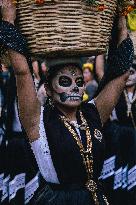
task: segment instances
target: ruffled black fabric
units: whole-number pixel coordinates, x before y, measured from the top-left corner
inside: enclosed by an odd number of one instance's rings
[[[123,40],[121,44],[115,49],[115,45],[113,52],[109,50],[110,54],[108,57],[107,64],[107,68],[103,78],[102,79],[100,83],[98,88],[96,96],[97,95],[98,95],[100,91],[104,88],[107,83],[118,77],[122,75],[128,71],[132,65],[134,56],[134,50],[133,43],[130,37],[129,36],[124,40]]]
[[[125,40],[124,39],[118,47],[118,38],[120,34],[118,33],[120,32],[118,28],[119,15],[115,16],[111,33],[111,38],[109,42],[109,47],[108,54],[107,65],[106,70],[102,79],[99,85],[97,90],[96,95],[97,96],[105,86],[107,83],[118,77],[122,75],[129,70],[132,65],[134,56],[134,50],[133,43],[130,37],[128,36]]]
[[[12,24],[6,21],[1,21],[0,24],[0,53],[2,53],[2,50],[5,49],[11,49],[21,54],[26,57],[31,73],[32,73],[32,66],[31,59],[29,54],[29,50],[28,50],[26,38],[22,35],[19,29],[17,28]]]
[[[27,46],[27,42],[25,38],[21,33],[15,26],[10,23],[6,21],[1,21],[0,24],[0,45],[5,47],[8,48],[9,48],[25,56],[27,56],[28,52]]]

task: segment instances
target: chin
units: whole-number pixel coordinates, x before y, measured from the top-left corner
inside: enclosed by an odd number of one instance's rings
[[[63,106],[70,108],[71,106],[71,108],[75,108],[79,106],[80,106],[81,102],[82,101],[77,101],[73,102],[70,102],[60,103],[64,105]]]

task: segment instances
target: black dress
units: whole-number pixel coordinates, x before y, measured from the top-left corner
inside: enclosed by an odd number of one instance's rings
[[[79,148],[68,129],[64,125],[60,118],[63,114],[56,108],[54,108],[47,115],[47,110],[45,110],[44,117],[44,124],[47,137],[52,158],[55,169],[60,183],[59,185],[50,183],[46,183],[44,189],[38,195],[35,200],[34,204],[41,205],[47,205],[51,204],[58,205],[93,205],[95,204],[92,197],[91,193],[85,188],[85,184],[87,181],[87,175],[79,149]],[[103,198],[102,193],[100,182],[98,178],[100,175],[102,167],[104,154],[104,139],[102,138],[101,142],[98,140],[97,135],[94,134],[96,130],[101,133],[102,126],[100,119],[99,114],[94,104],[83,104],[80,109],[82,112],[89,126],[92,138],[93,148],[93,159],[94,163],[93,172],[94,172],[93,179],[97,183],[98,187],[97,193],[98,195],[100,205],[106,204]],[[81,139],[84,146],[86,146],[86,138],[85,131],[80,129]],[[80,125],[79,109],[77,112],[77,121]]]
[[[14,120],[18,121],[20,118],[16,118],[18,114],[18,110],[15,107],[15,101],[17,101],[15,78],[13,72],[11,72],[11,76],[7,88],[6,105],[7,115],[5,119],[5,127],[4,140],[0,151],[2,152],[3,156],[2,166],[4,175],[3,183],[3,187],[0,204],[5,205],[19,205],[30,204],[33,196],[39,185],[39,171],[33,154],[29,142],[27,141],[27,137],[22,127],[18,126],[20,123],[19,121],[16,125],[16,131],[13,125]]]
[[[104,181],[107,192],[111,200],[113,205],[123,204],[128,205],[132,205],[136,204],[136,131],[135,127],[136,119],[136,99],[132,104],[131,111],[131,115],[128,116],[128,111],[126,98],[124,92],[123,92],[115,109],[117,117],[117,119],[111,122],[108,122],[104,129],[105,138],[106,144],[106,154],[102,172],[101,177]]]

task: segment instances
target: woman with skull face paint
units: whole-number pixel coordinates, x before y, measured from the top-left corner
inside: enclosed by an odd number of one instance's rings
[[[131,73],[126,83],[125,89],[122,93],[116,106],[112,113],[110,121],[106,125],[104,129],[104,134],[106,141],[106,155],[101,178],[103,179],[104,183],[113,205],[121,204],[122,200],[124,200],[124,205],[134,205],[136,200],[136,183],[135,185],[136,179],[135,177],[136,173],[136,65],[134,59],[131,69]]]
[[[136,130],[136,112],[135,108],[136,98],[136,61],[134,61],[130,70],[131,72],[131,73],[126,83],[126,86],[123,92],[115,109],[116,109],[117,120],[118,118],[120,122],[120,123],[126,125],[124,126],[129,126],[135,128]],[[122,110],[120,110],[120,107],[122,107]]]
[[[40,170],[46,182],[43,190],[38,195],[33,204],[44,205],[54,204],[59,205],[85,205],[99,205],[109,204],[103,193],[98,179],[102,165],[104,149],[104,139],[101,132],[102,126],[107,120],[121,93],[129,76],[128,68],[131,63],[133,54],[132,42],[127,36],[126,23],[124,17],[120,17],[119,28],[121,33],[119,41],[119,50],[124,51],[123,56],[125,55],[126,64],[122,66],[116,74],[111,70],[111,74],[112,78],[93,102],[85,105],[81,105],[84,88],[83,77],[79,60],[74,58],[70,59],[49,60],[49,68],[47,78],[46,88],[49,98],[49,102],[45,110],[41,109],[41,116],[40,113],[40,106],[37,99],[32,79],[27,61],[25,44],[22,36],[18,30],[14,27],[15,13],[15,6],[10,3],[3,7],[3,20],[1,24],[0,42],[9,48],[9,53],[15,72],[17,83],[18,97],[20,112],[20,117],[24,128],[28,136]],[[129,53],[125,47],[129,46]],[[122,60],[122,56],[118,56]]]

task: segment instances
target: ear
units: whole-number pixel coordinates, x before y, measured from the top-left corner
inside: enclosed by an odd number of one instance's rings
[[[51,96],[51,91],[48,85],[46,84],[44,84],[44,87],[46,91],[47,95],[47,96]]]

